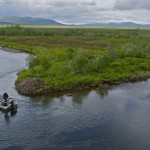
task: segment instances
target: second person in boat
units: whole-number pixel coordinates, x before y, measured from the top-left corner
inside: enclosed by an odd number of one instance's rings
[[[3,96],[4,102],[4,106],[7,106],[9,103],[9,97],[7,93],[4,93]]]

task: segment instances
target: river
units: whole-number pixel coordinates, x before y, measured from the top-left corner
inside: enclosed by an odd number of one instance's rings
[[[91,90],[74,91],[70,95],[62,93],[57,93],[46,96],[29,97],[18,94],[14,87],[14,83],[17,76],[18,71],[26,67],[26,63],[25,59],[27,58],[28,54],[11,51],[7,49],[3,50],[1,47],[0,52],[0,92],[1,96],[5,92],[16,98],[19,107],[16,114],[5,113],[0,111],[0,150],[78,150],[150,150],[150,78],[149,80],[133,83],[126,83],[110,87],[109,91]]]

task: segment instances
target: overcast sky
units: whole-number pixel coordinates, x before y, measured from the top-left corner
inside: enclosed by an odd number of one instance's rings
[[[130,21],[138,23],[149,23],[150,25],[150,0],[0,0],[0,15],[3,16],[16,16],[23,17],[28,16],[35,17],[39,17],[51,19],[62,22],[63,23],[85,23],[106,22],[111,22],[109,21],[115,22]]]

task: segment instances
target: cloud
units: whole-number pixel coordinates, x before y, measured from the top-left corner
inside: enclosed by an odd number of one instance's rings
[[[42,5],[47,6],[45,5],[50,6],[57,7],[61,7],[72,6],[70,7],[74,6],[72,7],[77,6],[84,5],[85,6],[89,6],[96,5],[96,1],[94,0],[62,0],[64,1],[60,0],[49,0],[51,1],[47,0],[42,0],[40,1],[34,0],[34,5]],[[25,1],[30,1],[28,0],[22,0]]]
[[[76,10],[76,12],[80,11],[87,11],[87,9],[93,6],[96,6],[96,4],[95,0],[59,0],[50,0],[52,1],[46,0],[39,0],[41,1],[33,0],[4,0],[0,0],[0,4],[3,5],[0,7],[0,11],[2,11],[2,10],[8,13],[16,15],[18,12],[18,15],[24,14],[27,15],[33,15],[38,14],[36,15],[42,14],[40,15],[49,14],[53,14],[51,13],[58,11],[59,13],[61,9],[62,13],[59,15],[63,15],[64,12],[69,10],[70,13],[71,9],[73,14],[74,12],[72,11]]]
[[[0,7],[0,13],[3,15],[25,16],[33,16],[37,17],[41,16],[42,17],[44,16],[52,19],[67,18],[75,17],[77,16],[90,15],[91,12],[95,12],[97,9],[99,12],[101,8],[101,10],[107,9],[104,7],[107,7],[107,4],[103,3],[103,5],[98,5],[102,3],[100,3],[95,0],[53,0],[39,0],[41,1],[33,0],[4,0],[6,1],[2,0],[4,1],[3,6]],[[112,0],[108,0],[106,1],[110,1]]]
[[[116,0],[114,4],[114,9],[121,10],[128,10],[141,9],[145,9],[150,10],[150,0]]]
[[[87,23],[98,22],[121,21],[125,21],[150,22],[149,15],[150,17],[150,0],[97,0],[0,0],[0,15],[5,16],[11,16],[26,17],[24,16],[38,17],[52,19],[59,21],[63,23]]]

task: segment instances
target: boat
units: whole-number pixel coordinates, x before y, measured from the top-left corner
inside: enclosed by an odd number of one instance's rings
[[[16,111],[18,109],[18,105],[17,104],[14,100],[11,100],[9,104],[6,106],[4,106],[4,101],[2,98],[0,101],[0,109],[4,111]]]

